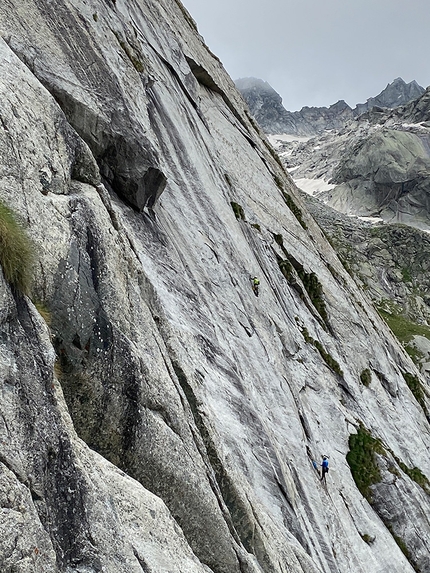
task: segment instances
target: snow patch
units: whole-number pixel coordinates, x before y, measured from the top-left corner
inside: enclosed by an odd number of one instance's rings
[[[367,222],[369,222],[373,224],[377,224],[382,223],[384,222],[382,218],[378,217],[374,217],[358,216],[357,218],[360,220]]]
[[[298,178],[294,180],[295,184],[303,191],[308,194],[312,196],[317,196],[321,193],[332,190],[337,185],[328,183],[323,179],[314,179],[302,178]]]
[[[287,134],[277,134],[273,135],[269,135],[267,136],[271,144],[275,146],[285,142],[305,142],[309,141],[312,137],[308,136],[302,136]]]
[[[422,125],[428,123],[423,121],[424,122],[414,123],[403,123],[401,124],[402,128],[419,128],[427,131],[428,127],[427,125]]]

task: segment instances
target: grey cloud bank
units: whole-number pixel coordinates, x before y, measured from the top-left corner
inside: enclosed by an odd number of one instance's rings
[[[264,79],[282,96],[284,105],[290,112],[305,106],[328,106],[343,98],[352,107],[377,94],[396,77],[401,77],[407,82],[415,80],[425,88],[430,84],[430,71],[428,66],[430,14],[427,3],[421,0],[412,0],[407,3],[402,0],[366,0],[360,2],[333,0],[308,0],[304,2],[269,0],[263,4],[260,0],[219,0],[215,2],[203,2],[199,0],[184,0],[184,4],[196,22],[201,33],[210,49],[219,56],[232,78],[252,76]]]

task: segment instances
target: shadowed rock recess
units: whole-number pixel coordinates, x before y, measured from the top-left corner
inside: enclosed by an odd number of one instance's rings
[[[401,573],[429,571],[430,537],[430,464],[429,389],[413,363],[348,274],[306,210],[294,186],[218,60],[204,44],[191,17],[178,0],[4,0],[0,6],[0,200],[12,210],[32,241],[34,282],[30,299],[0,276],[0,514],[0,570],[5,573],[204,573]],[[312,463],[326,453],[331,457],[327,485],[322,485]],[[260,276],[260,297],[252,293],[250,275]]]

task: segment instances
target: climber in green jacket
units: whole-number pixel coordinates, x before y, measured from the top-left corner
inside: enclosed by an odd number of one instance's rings
[[[257,296],[258,298],[259,293],[259,289],[260,281],[257,276],[253,276],[252,278],[251,276],[252,286],[253,290],[256,297]]]

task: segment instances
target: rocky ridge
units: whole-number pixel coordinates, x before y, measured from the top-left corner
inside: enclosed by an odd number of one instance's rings
[[[351,120],[375,108],[380,111],[401,106],[421,96],[425,90],[414,81],[407,84],[402,78],[397,78],[375,97],[370,98],[363,104],[357,104],[355,108],[351,108],[344,100],[340,100],[336,103],[328,107],[304,107],[299,111],[291,112],[286,110],[283,105],[281,96],[265,81],[255,78],[242,78],[235,81],[236,86],[244,97],[252,115],[267,134],[283,134],[299,136],[310,136],[321,135],[324,131],[342,129]]]
[[[291,134],[301,136],[314,135],[326,129],[340,128],[350,119],[354,117],[352,109],[342,99],[328,108],[324,107],[303,107],[300,111],[292,112],[286,110],[283,105],[281,96],[265,81],[254,78],[242,78],[235,81],[236,86],[243,96],[253,117],[267,134]]]
[[[1,276],[1,351],[0,564],[4,572],[139,572],[290,573],[409,572],[429,569],[430,527],[426,476],[430,477],[427,383],[335,256],[220,63],[203,43],[189,15],[178,0],[112,1],[60,0],[48,6],[40,0],[6,1],[0,7],[1,94],[0,123],[0,199],[14,210],[34,243],[34,285],[31,299]],[[354,440],[366,430],[378,444],[367,461],[378,470],[370,483],[362,485]],[[311,465],[323,453],[330,453],[331,471],[326,489]],[[253,296],[249,274],[262,277],[260,298]],[[407,374],[417,382],[412,391]]]
[[[408,103],[419,98],[426,90],[414,80],[408,83],[407,84],[401,77],[397,78],[387,85],[385,89],[378,95],[367,99],[366,103],[362,104],[358,103],[354,110],[354,115],[357,116],[369,111],[373,108],[393,109]]]

